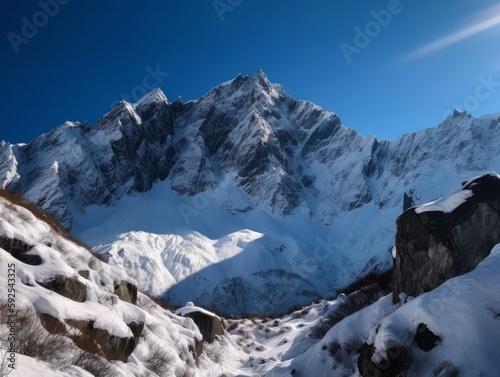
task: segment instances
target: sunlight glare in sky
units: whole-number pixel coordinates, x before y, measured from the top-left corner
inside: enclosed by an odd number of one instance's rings
[[[406,56],[406,59],[411,60],[419,59],[450,46],[475,35],[499,25],[500,25],[500,5],[496,5],[481,13],[484,17],[471,26],[468,26],[445,37],[439,39],[431,43],[412,52]]]

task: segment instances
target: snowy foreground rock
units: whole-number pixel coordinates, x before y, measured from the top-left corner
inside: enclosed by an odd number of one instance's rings
[[[464,183],[461,187],[439,200],[419,207],[408,209],[398,220],[397,247],[394,274],[394,292],[363,308],[334,325],[318,343],[293,360],[276,365],[266,376],[333,376],[393,377],[402,376],[495,376],[500,369],[500,275],[500,246],[499,242],[500,222],[499,190],[500,178],[497,174],[487,174]],[[345,307],[349,300],[355,305],[351,295],[332,304]],[[415,225],[415,215],[427,226]],[[335,318],[334,314],[326,314],[326,318]]]
[[[428,204],[405,211],[397,220],[396,253],[394,264],[394,302],[399,301],[399,296],[402,292],[414,296],[430,291],[449,279],[473,270],[489,253],[493,246],[500,242],[500,176],[493,174],[487,174],[464,183],[462,187],[444,198]]]

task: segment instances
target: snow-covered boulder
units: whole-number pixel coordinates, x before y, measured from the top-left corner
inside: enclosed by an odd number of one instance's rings
[[[136,304],[137,300],[137,286],[129,282],[125,281],[120,281],[119,283],[115,283],[114,286],[114,294],[118,296],[118,298],[126,302],[133,303],[131,304]]]
[[[41,286],[58,294],[62,296],[70,299],[77,302],[84,302],[87,294],[87,289],[86,284],[82,283],[77,277],[55,276],[43,282],[36,282]]]
[[[401,292],[413,296],[432,290],[447,280],[473,270],[489,253],[493,246],[500,242],[500,176],[492,172],[464,183],[462,187],[439,200],[406,211],[397,219],[396,254],[394,263],[393,300],[398,302]]]
[[[210,343],[212,343],[218,335],[224,335],[224,328],[222,324],[221,318],[213,313],[202,308],[196,307],[189,301],[184,308],[179,309],[176,313],[181,315],[187,317],[191,318],[199,329],[203,337],[203,341]]]

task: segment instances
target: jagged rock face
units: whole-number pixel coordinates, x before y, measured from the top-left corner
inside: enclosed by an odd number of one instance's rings
[[[173,122],[168,102],[162,92],[154,91],[133,107],[129,103],[121,102],[91,129],[86,123],[69,122],[26,145],[13,146],[6,143],[0,145],[2,164],[0,168],[2,186],[12,191],[17,191],[44,210],[58,218],[66,227],[70,227],[72,222],[70,207],[81,209],[90,204],[106,205],[113,199],[119,198],[125,194],[150,190],[155,182],[165,179],[169,174],[174,161],[173,134]]]
[[[404,193],[403,200],[403,211],[405,211],[410,208],[414,206],[415,205],[414,201],[412,197],[406,193]]]
[[[447,200],[449,204],[458,195],[466,199],[449,213],[437,210],[427,211],[419,211],[418,207],[407,210],[397,219],[396,254],[394,263],[393,300],[398,302],[400,293],[404,292],[409,295],[414,296],[430,291],[449,279],[473,270],[490,252],[494,245],[500,242],[500,177],[493,174],[488,174],[472,180],[463,185],[460,191],[452,195]]]
[[[264,73],[259,72],[252,77],[239,76],[230,82],[218,86],[196,101],[170,103],[159,89],[154,90],[134,105],[122,101],[91,128],[86,123],[69,122],[26,145],[0,142],[0,186],[20,193],[62,221],[66,227],[71,227],[73,211],[81,211],[90,204],[105,205],[127,194],[149,191],[156,182],[169,179],[172,188],[181,195],[194,195],[216,187],[222,178],[227,177],[251,198],[254,205],[280,216],[287,216],[299,207],[323,223],[329,224],[333,216],[358,208],[373,201],[381,208],[398,206],[402,193],[416,187],[415,198],[426,193],[418,189],[419,183],[436,183],[445,179],[435,173],[437,164],[445,161],[456,174],[489,169],[492,157],[500,154],[500,144],[496,139],[500,132],[499,119],[474,119],[464,113],[456,112],[437,128],[405,135],[394,141],[380,141],[373,137],[365,138],[343,125],[337,116],[307,101],[298,101],[287,95],[280,85],[270,83]]]

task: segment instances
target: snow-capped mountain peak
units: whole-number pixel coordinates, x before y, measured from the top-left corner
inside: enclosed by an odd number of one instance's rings
[[[138,101],[134,104],[134,108],[136,108],[141,107],[154,102],[163,102],[167,104],[169,104],[169,102],[163,91],[158,87],[154,89],[153,89]]]
[[[404,135],[393,141],[360,136],[354,129],[344,126],[337,115],[307,101],[294,99],[278,84],[271,84],[263,71],[251,76],[241,75],[212,89],[195,101],[170,103],[158,88],[133,105],[122,101],[92,127],[77,123],[60,127],[26,145],[0,144],[0,186],[27,196],[95,246],[121,242],[118,236],[133,231],[143,231],[153,234],[143,239],[159,239],[195,231],[211,240],[218,240],[241,231],[250,230],[264,235],[263,241],[254,241],[263,259],[271,256],[273,269],[289,272],[306,286],[307,296],[323,295],[364,272],[389,266],[391,254],[387,252],[393,241],[394,221],[402,206],[403,194],[409,194],[415,202],[434,200],[453,188],[456,183],[489,170],[500,171],[500,123],[498,118],[474,118],[467,114],[456,112],[438,127]],[[298,250],[282,257],[267,248],[289,238],[293,240],[288,250]],[[213,303],[220,277],[215,276],[209,291],[200,292],[200,299]],[[313,258],[311,270],[300,267],[300,258]],[[244,247],[240,252],[246,264],[253,256]],[[232,264],[220,258],[221,271],[229,270]],[[318,259],[313,253],[327,249],[325,260]],[[194,237],[182,244],[192,251],[199,248],[185,246],[199,238]],[[251,278],[241,277],[258,291]],[[94,217],[105,224],[96,229]],[[171,293],[184,302],[191,298]],[[332,271],[337,271],[335,278],[328,278]],[[286,310],[284,302],[276,311]],[[201,265],[208,268],[213,259]],[[268,267],[260,265],[261,273]],[[190,250],[184,256],[191,259]]]

